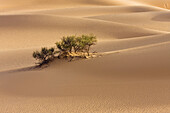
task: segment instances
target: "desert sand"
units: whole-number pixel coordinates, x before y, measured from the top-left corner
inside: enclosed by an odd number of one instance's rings
[[[170,26],[170,21],[169,0],[89,0],[39,0],[0,0],[0,89],[0,113],[170,113]],[[56,60],[43,69],[35,68],[35,59],[32,58],[32,51],[38,50],[42,47],[53,47],[55,42],[59,40],[64,36],[71,35],[89,34],[94,33],[98,38],[98,43],[90,50],[103,54],[101,57],[89,59],[81,59],[70,62],[66,60]]]

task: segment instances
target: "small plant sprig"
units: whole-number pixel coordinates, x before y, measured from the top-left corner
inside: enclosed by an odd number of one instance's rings
[[[48,63],[54,59],[55,49],[54,48],[50,48],[50,49],[43,47],[45,48],[42,48],[40,52],[38,51],[34,51],[32,56],[34,57],[32,58],[36,58],[34,59],[39,60],[39,63],[37,64],[41,65],[47,63]]]

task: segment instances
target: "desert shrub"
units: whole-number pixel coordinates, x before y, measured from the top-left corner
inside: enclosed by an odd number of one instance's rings
[[[81,35],[80,37],[76,37],[75,39],[75,43],[73,47],[74,49],[75,54],[76,53],[79,52],[83,52],[83,50],[85,46],[85,45],[82,40],[82,39]]]
[[[92,35],[84,35],[80,36],[76,36],[78,37],[74,36],[71,36],[63,37],[60,42],[56,42],[56,45],[59,50],[65,53],[69,53],[68,52],[72,53],[74,49],[74,51],[75,53],[80,52],[87,52],[89,55],[89,51],[91,46],[96,44],[97,41],[96,36]]]
[[[71,58],[78,57],[83,58],[87,58],[87,53],[89,57],[89,55],[90,47],[96,44],[97,40],[96,36],[92,35],[86,35],[76,36],[72,35],[74,36],[70,36],[64,37],[61,39],[62,40],[55,43],[57,47],[57,50],[56,50],[53,48],[48,49],[48,48],[45,47],[40,50],[42,51],[34,51],[33,53],[33,57],[37,60],[39,60],[39,63],[37,63],[41,65],[47,63],[48,63],[54,59],[54,56],[57,52],[58,54],[58,58],[66,58],[70,57]]]
[[[44,48],[41,49],[41,51],[34,51],[33,53],[33,57],[37,60],[39,60],[39,63],[37,64],[43,65],[41,64],[48,63],[50,60],[51,62],[54,58],[55,50],[54,48],[50,48],[50,49],[44,47]]]
[[[89,55],[90,48],[91,46],[96,44],[97,43],[97,39],[96,36],[92,35],[82,35],[81,37],[81,41],[82,45],[81,43],[82,47],[82,51],[89,53],[87,54]]]
[[[75,46],[75,36],[66,36],[68,37],[63,37],[60,42],[56,42],[56,45],[59,50],[65,52],[70,52],[71,54],[74,44]]]

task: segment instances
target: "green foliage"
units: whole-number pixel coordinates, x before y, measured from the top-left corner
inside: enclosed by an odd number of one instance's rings
[[[88,54],[89,56],[89,51],[91,46],[96,44],[97,43],[97,39],[96,36],[92,35],[82,35],[81,37],[81,41],[83,45],[82,47],[84,51],[86,51]]]
[[[49,63],[48,62],[53,60],[54,58],[55,51],[54,48],[50,48],[50,49],[43,47],[45,48],[42,48],[40,52],[38,51],[33,52],[33,57],[37,60],[39,60],[39,64],[41,65],[45,63]]]
[[[68,37],[64,37],[63,36],[62,41],[58,42],[56,42],[56,45],[59,50],[63,52],[70,52],[71,54],[74,44],[75,46],[75,36],[66,36]]]
[[[74,51],[75,53],[80,52],[87,52],[89,56],[89,51],[91,46],[96,44],[97,41],[96,36],[92,35],[83,35],[81,36],[71,36],[63,37],[61,41],[60,42],[56,42],[56,45],[59,50],[64,53],[64,54],[70,52],[68,53],[72,53],[74,49]]]

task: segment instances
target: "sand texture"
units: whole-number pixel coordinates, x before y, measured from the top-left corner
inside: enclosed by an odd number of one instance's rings
[[[0,0],[0,113],[170,113],[170,26],[170,14],[169,7],[170,0],[28,0]],[[99,57],[90,59],[81,59],[70,62],[66,60],[56,60],[43,69],[35,68],[35,59],[32,58],[32,51],[38,50],[42,47],[46,47],[55,46],[55,42],[60,40],[63,36],[72,35],[89,34],[94,33],[98,38],[98,43],[91,50],[103,55]]]

